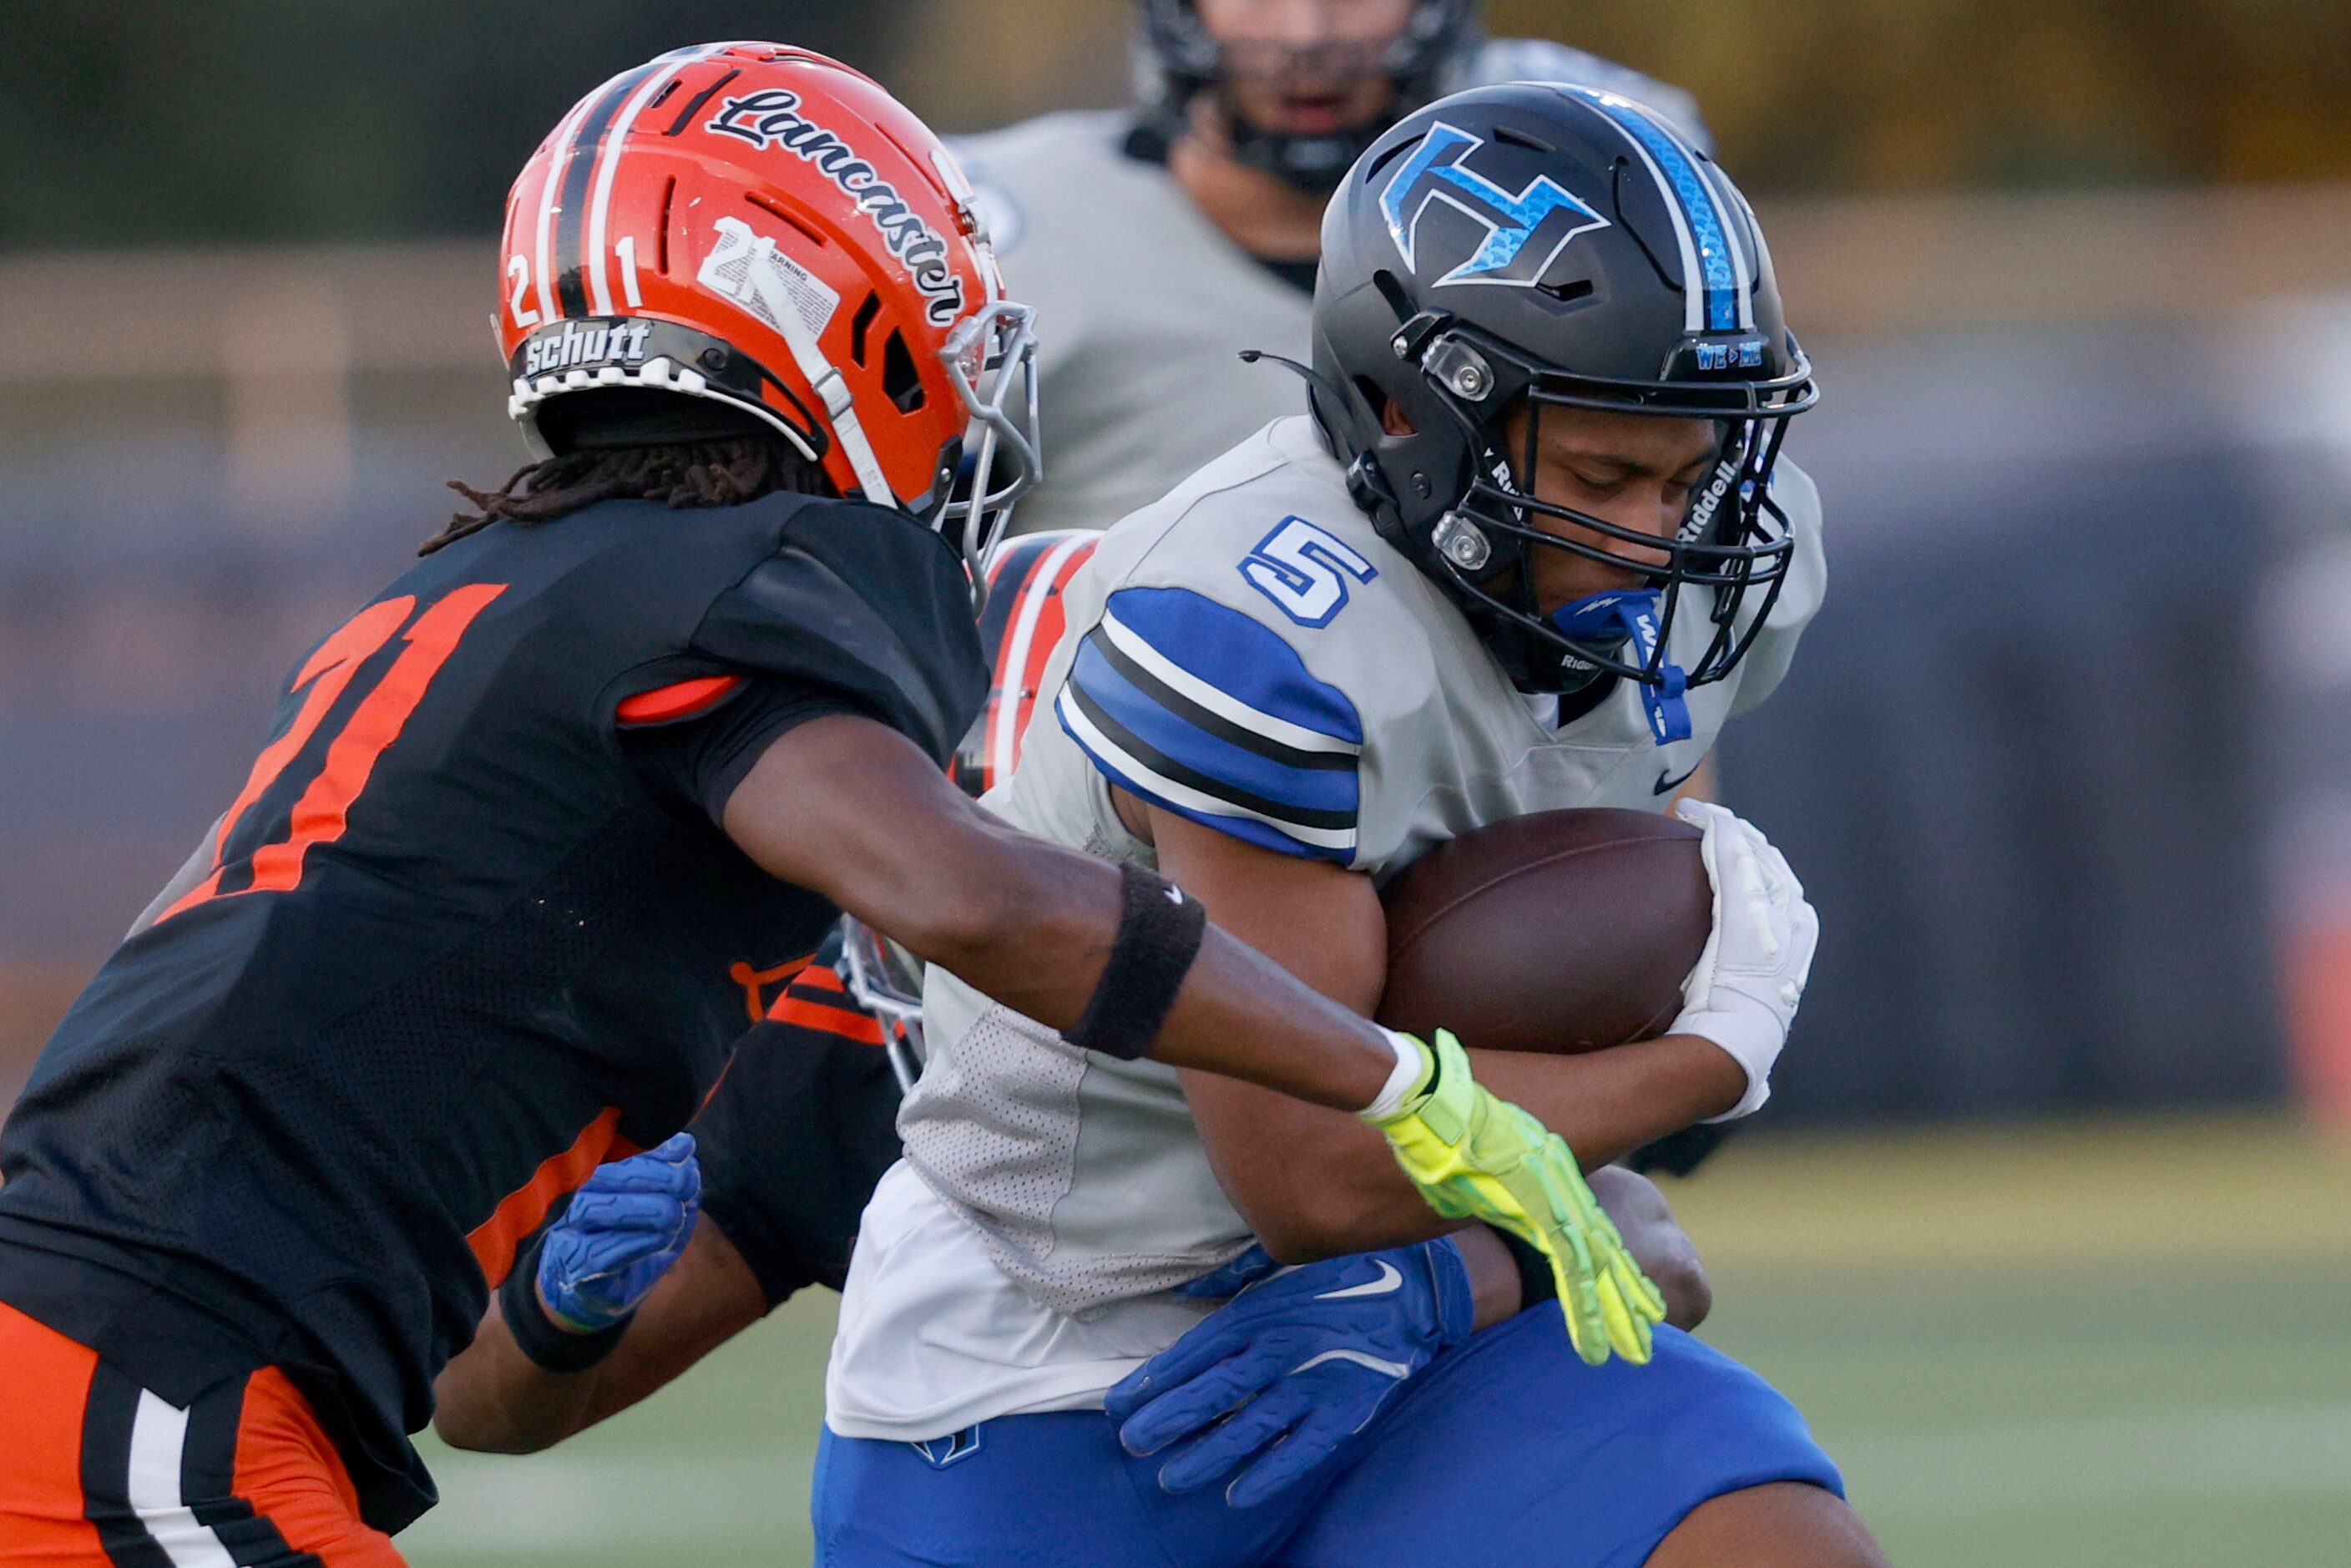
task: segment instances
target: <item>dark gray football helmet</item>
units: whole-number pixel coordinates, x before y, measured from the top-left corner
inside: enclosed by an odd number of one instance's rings
[[[1470,89],[1428,105],[1382,134],[1349,171],[1328,210],[1313,319],[1312,412],[1378,530],[1454,597],[1522,689],[1574,693],[1610,674],[1643,683],[1661,739],[1670,738],[1669,698],[1729,673],[1775,603],[1793,545],[1769,486],[1788,421],[1817,400],[1810,364],[1786,327],[1767,248],[1749,205],[1727,176],[1665,120],[1616,94],[1553,84],[1521,83]],[[1719,455],[1675,538],[1662,541],[1524,493],[1546,410],[1589,409],[1718,422]],[[1635,607],[1583,605],[1547,615],[1533,597],[1531,550],[1559,549],[1637,571],[1646,585]],[[1684,671],[1667,657],[1676,617],[1705,614],[1715,629],[1703,654]],[[1523,450],[1505,452],[1504,420],[1521,403],[1529,409]],[[1602,543],[1561,538],[1537,526],[1546,517],[1577,524]],[[1411,434],[1386,434],[1382,413],[1392,400],[1409,420]]]

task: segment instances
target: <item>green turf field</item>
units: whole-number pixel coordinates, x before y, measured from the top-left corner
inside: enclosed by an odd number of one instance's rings
[[[1761,1369],[1797,1400],[1845,1469],[1854,1500],[1903,1568],[1980,1564],[2115,1568],[2351,1563],[2351,1149],[2271,1120],[1735,1145],[1672,1196],[1710,1260],[1718,1302],[1706,1337]],[[831,1298],[794,1302],[664,1396],[550,1455],[521,1460],[432,1453],[447,1502],[402,1540],[419,1565],[806,1563],[806,1498]]]

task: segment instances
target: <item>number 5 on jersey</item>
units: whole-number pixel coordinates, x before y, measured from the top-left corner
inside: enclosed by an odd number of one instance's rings
[[[1298,623],[1317,628],[1327,625],[1349,600],[1349,579],[1366,584],[1377,576],[1377,570],[1358,551],[1319,527],[1294,516],[1287,517],[1238,564],[1242,576]]]
[[[371,604],[320,643],[298,673],[288,693],[304,699],[286,728],[257,758],[245,785],[218,825],[211,875],[158,916],[159,923],[223,894],[222,883],[231,866],[229,845],[242,820],[312,743],[363,666],[398,636],[404,645],[372,687],[356,702],[326,747],[318,771],[289,809],[284,833],[235,858],[250,865],[250,882],[231,893],[289,891],[298,884],[308,848],[336,841],[348,827],[348,811],[365,788],[378,760],[400,735],[472,621],[505,589],[503,584],[474,584],[456,589],[417,613],[414,596],[403,595]]]

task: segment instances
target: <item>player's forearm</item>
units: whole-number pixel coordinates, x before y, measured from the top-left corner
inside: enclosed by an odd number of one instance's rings
[[[1123,908],[1119,871],[1104,862],[1009,829],[975,808],[913,744],[878,724],[843,716],[813,720],[776,741],[738,787],[725,810],[726,828],[736,842],[778,877],[820,891],[865,923],[1008,1006],[1058,1030],[1078,1023],[1110,958]],[[1371,1103],[1395,1070],[1397,1060],[1383,1031],[1344,1008],[1314,994],[1261,956],[1211,928],[1149,1053],[1156,1060],[1264,1085],[1315,1103],[1353,1111]]]
[[[768,1305],[757,1277],[718,1225],[705,1218],[672,1270],[654,1286],[608,1356],[592,1367],[570,1375],[547,1371],[523,1354],[495,1301],[473,1344],[447,1365],[436,1385],[435,1430],[455,1448],[521,1454],[544,1449],[629,1407],[672,1382],[717,1346],[759,1320]]]
[[[1429,1209],[1397,1167],[1383,1139],[1356,1120],[1202,1079],[1186,1086],[1219,1180],[1273,1256],[1288,1263],[1410,1244],[1454,1228]],[[1650,1141],[1729,1107],[1744,1087],[1743,1072],[1720,1049],[1688,1036],[1578,1056],[1470,1051],[1478,1075],[1502,1097],[1518,1102],[1565,1138],[1586,1170],[1593,1170]]]
[[[579,1430],[602,1366],[574,1374],[550,1374],[529,1360],[517,1345],[494,1300],[471,1345],[450,1361],[435,1382],[434,1431],[455,1448],[519,1455],[543,1449]]]
[[[1211,925],[1149,1053],[1154,1060],[1270,1088],[1317,1104],[1352,1112],[1372,1102],[1395,1067],[1395,1057],[1380,1029],[1310,988],[1256,951]],[[988,925],[943,962],[954,974],[1006,1005],[1058,1030],[1076,1025],[1094,990],[1117,935],[1120,903],[1118,873],[1100,862],[1007,831],[987,881],[1008,896]]]
[[[1736,1061],[1714,1043],[1686,1034],[1575,1056],[1470,1051],[1478,1078],[1499,1097],[1518,1103],[1566,1140],[1586,1171],[1609,1163],[1656,1139],[1729,1110],[1746,1091],[1746,1075]]]

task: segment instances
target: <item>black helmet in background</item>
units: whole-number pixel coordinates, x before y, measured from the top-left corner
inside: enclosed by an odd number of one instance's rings
[[[1290,134],[1256,125],[1227,102],[1225,119],[1233,155],[1241,163],[1275,174],[1295,188],[1317,193],[1332,190],[1364,149],[1400,116],[1435,98],[1480,43],[1473,0],[1416,0],[1400,33],[1372,45],[1333,44],[1318,50],[1270,50],[1268,60],[1240,58],[1204,26],[1193,0],[1140,0],[1134,55],[1137,94],[1145,112],[1145,130],[1164,144],[1179,135],[1191,103],[1203,94],[1217,92],[1239,74],[1285,71],[1341,78],[1380,73],[1391,78],[1395,95],[1374,118],[1322,134]]]
[[[1312,412],[1379,532],[1453,595],[1520,687],[1534,692],[1578,692],[1608,674],[1643,683],[1663,740],[1671,697],[1730,672],[1775,602],[1793,547],[1769,486],[1788,420],[1817,399],[1809,363],[1786,327],[1768,252],[1750,208],[1727,176],[1664,119],[1615,94],[1548,83],[1476,88],[1425,107],[1378,137],[1345,176],[1325,215],[1313,323]],[[1715,470],[1694,492],[1677,537],[1662,541],[1522,492],[1545,417],[1565,408],[1710,420],[1720,427]],[[1629,569],[1645,581],[1642,592],[1547,612],[1534,601],[1530,551],[1558,548]],[[1705,615],[1713,635],[1685,670],[1667,657],[1677,618]],[[1505,420],[1527,407],[1523,447],[1506,452]],[[1536,526],[1545,517],[1578,526],[1583,539],[1563,539]],[[1388,434],[1382,416],[1392,400],[1412,433]]]

